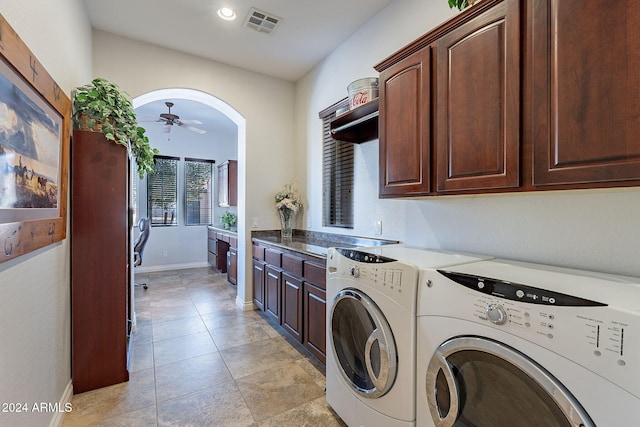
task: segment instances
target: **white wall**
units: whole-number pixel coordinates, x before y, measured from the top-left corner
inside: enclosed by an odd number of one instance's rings
[[[361,144],[356,146],[355,227],[351,232],[357,235],[375,237],[375,221],[382,220],[383,237],[421,246],[476,252],[502,257],[629,275],[640,276],[640,247],[637,243],[640,232],[640,192],[639,188],[590,191],[571,191],[517,194],[427,198],[420,200],[378,200],[378,141]],[[306,187],[308,209],[305,220],[310,229],[341,233],[339,229],[323,228],[321,216],[321,123],[317,113],[345,96],[348,83],[358,78],[375,75],[372,66],[456,13],[449,10],[444,0],[397,0],[379,14],[298,83],[296,94],[296,139],[307,142],[297,146],[296,158],[304,165],[298,171]]]
[[[2,340],[0,347],[0,402],[57,403],[70,393],[71,363],[69,248],[69,232],[67,227],[67,239],[10,261],[0,264],[0,336]],[[24,0],[0,3],[1,13],[69,97],[73,88],[87,82],[91,77],[91,32],[81,0],[62,0],[54,2],[46,0]],[[0,413],[0,426],[45,426],[60,421],[61,413]]]
[[[251,287],[245,287],[245,281],[250,280],[251,266],[250,235],[252,218],[258,218],[259,229],[272,229],[279,226],[272,196],[294,176],[293,166],[294,162],[293,150],[294,84],[281,80],[168,49],[103,32],[95,31],[93,37],[95,75],[115,82],[133,97],[159,89],[172,88],[188,88],[208,93],[227,103],[246,119],[246,143],[238,147],[239,185],[239,204],[245,204],[238,211],[239,243],[238,254],[240,262],[245,259],[245,269],[239,272],[238,294],[240,299],[251,306]],[[100,52],[110,52],[104,55]]]

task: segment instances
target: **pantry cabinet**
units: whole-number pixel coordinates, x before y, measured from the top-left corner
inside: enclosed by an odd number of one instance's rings
[[[128,381],[129,337],[131,320],[130,297],[132,277],[130,198],[130,160],[126,147],[107,140],[102,133],[74,130],[71,146],[70,184],[71,206],[70,226],[72,238],[70,248],[71,314],[71,367],[74,391],[80,393]]]
[[[640,104],[640,31],[640,14],[623,2],[529,0],[531,55],[531,80],[529,90],[531,95],[533,120],[531,131],[534,146],[533,157],[533,183],[538,186],[561,184],[615,182],[640,179],[640,115],[638,111]]]
[[[520,114],[520,17],[518,0],[509,0],[499,3],[476,17],[453,29],[437,39],[436,120],[435,124],[437,152],[436,166],[437,174],[437,192],[447,192],[453,190],[473,190],[515,187],[519,186]]]

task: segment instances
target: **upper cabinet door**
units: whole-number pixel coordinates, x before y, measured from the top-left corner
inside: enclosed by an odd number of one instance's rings
[[[532,122],[532,135],[534,147],[533,172],[533,185],[544,185],[611,182],[640,179],[640,14],[637,7],[619,1],[547,0],[532,0],[530,4],[532,61],[532,86],[529,90],[533,101]]]
[[[426,47],[400,61],[380,73],[380,95],[379,108],[380,112],[379,129],[379,197],[427,195],[431,190],[430,177],[431,127],[430,93],[431,81],[431,48]]]
[[[437,168],[437,192],[518,187],[520,182],[519,164],[520,152],[520,24],[519,0],[505,0],[465,23],[455,28],[437,40],[437,91],[436,114]]]

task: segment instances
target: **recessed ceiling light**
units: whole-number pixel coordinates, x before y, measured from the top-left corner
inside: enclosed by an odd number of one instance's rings
[[[234,11],[231,8],[225,7],[218,9],[217,13],[220,18],[226,20],[230,21],[236,19],[236,15]]]

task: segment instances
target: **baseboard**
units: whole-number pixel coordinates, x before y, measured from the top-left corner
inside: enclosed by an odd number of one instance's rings
[[[252,311],[256,309],[254,305],[253,301],[245,302],[240,296],[236,296],[236,305],[240,307],[243,311]]]
[[[61,427],[65,414],[64,409],[66,409],[68,403],[70,407],[70,403],[73,395],[73,384],[71,380],[70,380],[67,385],[59,402],[59,406],[60,410],[54,413],[54,415],[49,424],[49,427]]]
[[[194,263],[172,264],[149,266],[139,266],[135,268],[135,273],[147,273],[163,271],[175,270],[195,268],[210,267],[211,265],[207,262],[196,262]]]

